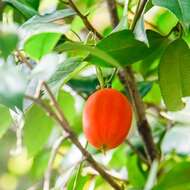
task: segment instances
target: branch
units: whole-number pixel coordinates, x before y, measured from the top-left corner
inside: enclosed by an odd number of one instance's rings
[[[127,143],[125,144],[128,144],[132,151],[136,154],[137,154],[140,159],[149,166],[149,163],[145,156],[132,144],[129,140],[124,141]]]
[[[87,17],[88,16],[83,15],[80,11],[76,6],[72,0],[68,0],[69,4],[72,8],[82,20],[85,25],[89,31],[91,31],[100,39],[102,39],[102,35],[95,29],[89,21]]]
[[[145,7],[145,6],[148,1],[149,0],[141,0],[143,1],[139,0],[136,13],[133,20],[131,27],[132,32],[134,30],[137,23],[137,22],[141,16]]]
[[[136,113],[138,131],[142,138],[145,145],[146,152],[148,157],[150,161],[152,161],[157,158],[158,158],[158,154],[156,146],[153,140],[153,139],[150,127],[146,118],[144,103],[143,102],[138,91],[138,90],[135,78],[133,73],[131,67],[128,66],[128,67],[120,71],[118,74],[119,77],[126,90],[128,90]],[[146,4],[147,0],[143,0],[141,4],[140,0],[137,9],[138,9],[134,18],[133,23],[131,28],[133,32],[136,25],[136,24],[142,13]],[[112,6],[115,6],[115,8],[109,8],[110,14],[113,19],[111,20],[115,20],[117,12],[115,0],[107,0],[108,5],[109,7],[110,2],[112,2]],[[112,23],[113,27],[119,23]],[[120,20],[116,21],[119,22],[119,21]]]
[[[114,0],[107,0],[107,3],[109,11],[112,24],[112,25],[114,28],[118,25],[119,21],[119,19],[117,11],[116,1]]]
[[[151,130],[146,117],[144,104],[142,100],[138,91],[137,85],[135,80],[134,75],[130,67],[128,67],[124,70],[121,70],[119,73],[119,77],[126,90],[128,90],[136,113],[137,125],[139,133],[141,136],[145,145],[146,151],[150,161],[153,161],[156,157],[157,159],[157,149],[154,143],[152,135]]]

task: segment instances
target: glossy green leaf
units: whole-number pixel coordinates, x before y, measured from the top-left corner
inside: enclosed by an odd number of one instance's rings
[[[5,65],[1,65],[3,66],[0,66],[0,104],[2,104],[10,108],[15,109],[15,107],[19,108],[21,111],[23,107],[23,101],[26,87],[27,83],[26,77],[20,71],[19,72],[17,67],[13,66]]]
[[[189,48],[185,42],[181,39],[175,41],[168,46],[161,59],[159,69],[159,81],[162,95],[165,103],[169,111],[176,111],[183,108],[184,106],[184,102],[183,104],[181,97],[185,97],[190,95],[190,90],[189,86],[190,82],[190,52]]]
[[[145,20],[148,25],[145,25],[150,29],[156,31],[160,33],[164,36],[167,36],[176,25],[177,25],[178,21],[177,17],[170,11],[167,9],[163,7],[155,6],[153,6],[150,10],[146,12],[144,16]]]
[[[128,178],[130,182],[133,186],[135,188],[140,188],[144,187],[144,185],[146,181],[146,177],[140,165],[138,157],[135,155],[131,155],[133,156],[128,156],[127,159],[127,164]]]
[[[93,0],[84,0],[86,4],[88,7],[92,5],[97,1]]]
[[[42,16],[40,15],[36,15],[25,22],[22,26],[24,28],[29,28],[33,26],[31,25],[35,25],[41,23],[42,23],[46,24],[52,22],[62,19],[63,19],[70,16],[74,16],[76,13],[71,9],[64,9],[62,10],[58,10],[54,12],[51,14],[47,14]]]
[[[27,18],[29,18],[37,14],[38,14],[38,12],[30,6],[27,5],[17,0],[2,0],[5,2],[9,3],[13,6]]]
[[[124,30],[119,32],[113,33],[99,42],[96,47],[103,51],[112,57],[119,62],[121,66],[125,66],[136,62],[142,59],[143,59],[144,56],[148,55],[148,47],[143,42],[136,40],[132,32],[127,30]],[[93,56],[89,59],[93,64],[97,64],[103,66],[107,65],[106,61],[105,60]]]
[[[147,33],[147,35],[149,46],[149,54],[144,58],[140,64],[140,70],[144,77],[147,77],[152,74],[153,71],[157,68],[161,57],[166,47],[168,46],[169,42],[168,38],[165,37],[156,32],[154,32],[149,30],[145,33]]]
[[[142,97],[146,96],[152,88],[152,83],[150,82],[140,81],[142,82],[138,82],[137,84],[138,90],[141,96]],[[121,91],[125,93],[126,93],[127,96],[129,96],[128,90],[127,92],[126,90],[121,82],[117,76],[113,81],[112,84],[112,88],[117,89],[115,90]]]
[[[89,95],[96,90],[98,85],[99,85],[98,79],[94,76],[90,76],[92,77],[78,77],[71,79],[68,83],[69,86],[78,93],[87,96]]]
[[[34,8],[35,10],[39,10],[38,9],[40,2],[40,0],[21,0],[26,3],[24,4],[27,4]]]
[[[146,82],[142,81],[144,82],[139,82],[138,85],[138,89],[140,93],[141,97],[147,96],[146,95],[152,88],[152,83],[150,82]]]
[[[51,52],[60,38],[61,36],[61,34],[57,33],[42,33],[31,36],[29,39],[28,38],[24,45],[24,49],[27,54],[32,58],[36,60],[38,60],[44,56],[45,55]]]
[[[189,190],[190,188],[190,182],[189,178],[190,168],[190,162],[186,161],[178,163],[177,163],[167,172],[161,176],[158,182],[158,185],[152,190]]]
[[[158,84],[157,83],[153,83],[153,85],[149,92],[144,96],[143,100],[148,103],[160,104],[161,102],[161,97],[162,99],[160,89]]]
[[[1,33],[0,31],[0,56],[4,57],[6,59],[12,52],[16,47],[19,40],[18,36],[16,34],[6,33],[8,34],[4,33]]]
[[[104,66],[110,66],[119,67],[119,64],[117,60],[116,60],[111,56],[104,51],[103,51],[98,48],[87,45],[80,43],[75,43],[67,42],[57,47],[56,50],[59,51],[63,52],[66,51],[83,51],[88,52],[98,58],[99,58],[99,60],[103,61],[103,65]],[[98,65],[102,65],[100,62],[93,62],[93,63]]]
[[[125,5],[124,6],[122,18],[121,18],[119,23],[113,31],[113,32],[117,32],[123,30],[128,29],[128,17],[126,15],[128,14],[128,10],[129,0],[125,0]]]
[[[137,23],[134,29],[135,38],[140,41],[145,42],[143,43],[148,44],[147,34],[145,29],[144,12],[142,15],[137,22]]]
[[[9,109],[1,105],[0,106],[0,116],[1,114],[0,121],[0,138],[2,138],[2,137],[8,129],[10,126],[12,122],[12,120],[10,114]]]
[[[24,131],[24,135],[23,133],[24,139],[24,143],[27,149],[30,156],[34,156],[35,155],[40,151],[41,151],[44,146],[47,142],[52,130],[54,123],[50,117],[39,107],[35,105],[34,104],[26,114],[25,120]]]
[[[190,1],[188,0],[169,0],[165,1],[161,0],[153,0],[153,4],[159,6],[164,7],[168,9],[175,14],[180,21],[186,25],[189,25],[190,23],[190,13],[189,9],[190,5]]]
[[[59,90],[60,87],[64,84],[65,84],[76,75],[83,69],[87,66],[87,64],[82,62],[81,58],[70,58],[66,60],[63,63],[59,64],[56,70],[49,80],[48,79],[48,83],[53,90],[55,91]]]

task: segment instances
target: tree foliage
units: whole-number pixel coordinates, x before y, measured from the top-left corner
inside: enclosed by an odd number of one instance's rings
[[[0,144],[0,190],[7,190],[25,189],[30,190],[48,190],[52,189],[83,190],[122,189],[139,190],[190,190],[190,183],[189,179],[190,167],[189,155],[190,147],[190,114],[190,48],[190,0],[184,0],[105,0],[101,1],[89,0],[59,0],[55,1],[45,0],[0,0]],[[124,143],[118,147],[104,154],[101,150],[97,150],[87,143],[82,128],[82,114],[84,105],[88,97],[100,88],[114,88],[127,96],[133,105],[134,121],[129,135]]]

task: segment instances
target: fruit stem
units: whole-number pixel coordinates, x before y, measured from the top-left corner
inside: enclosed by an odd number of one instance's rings
[[[106,155],[107,148],[105,144],[103,145],[102,146],[100,150],[101,150],[101,151],[104,155],[105,157]]]
[[[98,66],[96,66],[96,73],[100,84],[100,88],[103,89],[104,87],[104,80],[103,73],[100,67]]]

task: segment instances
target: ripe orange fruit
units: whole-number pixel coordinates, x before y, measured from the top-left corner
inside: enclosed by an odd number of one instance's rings
[[[101,89],[96,92],[89,97],[85,105],[83,113],[83,127],[85,135],[90,144],[97,148],[106,150],[114,148],[121,144],[125,139],[130,129],[132,120],[132,108],[127,98],[121,93],[116,90],[112,89]]]

